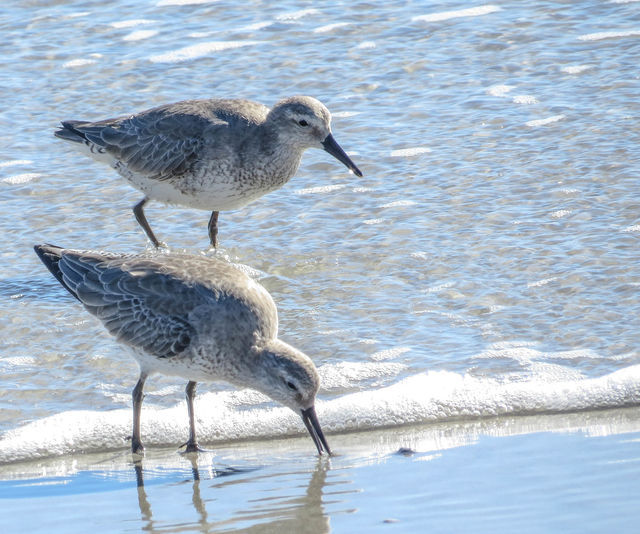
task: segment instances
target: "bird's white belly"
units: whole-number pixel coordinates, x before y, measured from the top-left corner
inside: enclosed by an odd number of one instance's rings
[[[187,174],[177,177],[161,179],[131,170],[126,164],[106,152],[92,151],[85,145],[80,145],[82,150],[95,160],[107,164],[113,168],[134,187],[142,192],[150,199],[166,203],[210,211],[224,211],[238,209],[266,194],[281,187],[295,174],[300,160],[299,156],[288,161],[274,174],[264,169],[257,169],[251,172],[218,162],[201,169],[198,174]]]
[[[183,187],[188,184],[176,181],[150,179],[141,175],[134,175],[130,177],[125,176],[132,185],[154,200],[170,204],[211,211],[223,211],[237,209],[253,201],[264,193],[240,188],[235,183],[223,182],[210,183],[208,187]]]
[[[223,174],[217,175],[211,172],[202,177],[190,175],[184,176],[178,178],[161,180],[129,171],[116,161],[113,166],[130,184],[144,193],[151,199],[170,204],[211,211],[224,211],[237,209],[246,205],[267,193],[279,188],[288,180],[288,176],[274,182],[263,180],[241,180]]]
[[[212,366],[203,366],[198,359],[193,360],[189,354],[184,354],[169,358],[161,358],[148,354],[142,350],[134,347],[128,346],[129,350],[131,354],[138,363],[141,370],[148,375],[159,374],[170,376],[175,376],[194,381],[213,381],[225,378],[217,374]]]

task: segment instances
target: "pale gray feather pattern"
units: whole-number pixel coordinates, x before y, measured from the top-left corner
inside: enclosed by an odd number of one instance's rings
[[[121,268],[122,261],[103,262],[98,258],[81,258],[72,254],[65,254],[59,262],[65,281],[89,311],[101,320],[110,333],[123,343],[139,348],[158,357],[172,357],[186,350],[198,333],[190,323],[188,314],[197,306],[207,302],[207,296],[201,288],[194,288],[171,275],[139,269],[133,273]]]
[[[64,282],[79,299],[84,302],[83,297],[95,300],[96,298],[100,299],[100,293],[92,295],[95,291],[91,290],[99,284],[97,273],[88,270],[86,265],[82,258],[78,257],[69,257],[67,261],[62,261],[66,258],[61,258],[59,266],[62,273]]]
[[[205,131],[210,131],[212,127],[223,129],[227,126],[226,122],[216,117],[206,117],[199,113],[190,113],[183,110],[177,111],[171,106],[163,106],[135,116],[92,123],[75,124],[74,128],[85,136],[88,140],[101,147],[132,171],[142,173],[156,179],[167,179],[191,171],[203,153]]]

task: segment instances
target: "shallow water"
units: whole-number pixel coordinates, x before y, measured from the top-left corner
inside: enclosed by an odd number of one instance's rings
[[[0,459],[7,469],[16,461],[83,452],[125,451],[136,365],[46,272],[30,248],[36,243],[135,252],[148,246],[129,209],[141,196],[108,168],[91,161],[51,135],[59,120],[107,118],[186,98],[241,97],[272,104],[281,97],[301,93],[316,96],[332,110],[334,136],[365,174],[357,179],[324,152],[308,151],[296,177],[285,187],[240,210],[221,214],[218,256],[245,266],[271,293],[278,305],[282,337],[314,358],[323,378],[318,413],[331,434],[424,423],[448,424],[469,418],[616,408],[639,404],[640,256],[639,107],[640,1],[496,2],[489,4],[402,2],[307,5],[163,0],[156,2],[22,2],[0,9],[3,105],[0,114],[0,227],[5,237],[0,278],[2,350],[0,354]],[[196,407],[204,440],[215,447],[304,432],[293,414],[264,405],[264,399],[217,384],[203,387]],[[148,446],[177,446],[185,431],[183,386],[173,378],[155,377],[149,381],[143,421]],[[152,204],[146,213],[157,236],[177,250],[207,254],[206,212]],[[477,451],[529,449],[534,467],[547,462],[533,435],[525,444],[499,437],[464,446],[460,462]],[[408,490],[397,497],[400,508],[422,494],[419,481],[408,476],[416,459],[411,456],[393,482]],[[605,484],[597,498],[634,517],[612,484]],[[635,428],[604,433],[606,443],[622,442]],[[591,482],[585,471],[568,477],[577,488]],[[568,433],[551,447],[580,447]],[[498,517],[509,518],[508,510],[477,500]],[[252,473],[242,487],[261,499]],[[345,461],[341,468],[355,478],[363,467]],[[608,473],[592,446],[595,474]],[[538,492],[548,487],[545,479],[528,480]],[[282,492],[298,482],[276,477]],[[170,500],[175,477],[161,483]],[[300,458],[312,453],[312,443],[303,442]],[[234,524],[210,526],[215,530],[245,528]],[[267,448],[262,441],[248,448],[256,454]],[[388,476],[377,461],[370,472]],[[346,529],[329,511],[332,527]],[[582,500],[575,508],[597,513]],[[423,515],[412,525],[427,524]]]
[[[514,417],[454,424],[450,423],[334,436],[341,453],[332,459],[312,457],[302,439],[217,446],[215,454],[206,453],[192,459],[166,449],[152,450],[141,462],[133,462],[129,453],[94,453],[5,466],[0,484],[0,506],[13,513],[0,515],[2,532],[14,532],[18,516],[21,532],[86,532],[89,527],[94,531],[197,532],[415,532],[634,532],[638,518],[638,494],[640,422],[637,408],[569,415]]]

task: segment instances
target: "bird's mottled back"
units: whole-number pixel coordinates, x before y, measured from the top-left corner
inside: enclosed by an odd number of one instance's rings
[[[225,262],[211,258],[168,254],[121,255],[101,252],[65,250],[50,246],[40,246],[36,251],[59,281],[94,315],[101,320],[110,333],[122,342],[160,357],[172,357],[192,346],[197,339],[211,338],[218,341],[232,337],[233,344],[248,351],[254,342],[255,337],[270,339],[277,335],[277,312],[274,303],[267,291],[243,273]],[[234,324],[241,324],[243,329],[234,329]]]

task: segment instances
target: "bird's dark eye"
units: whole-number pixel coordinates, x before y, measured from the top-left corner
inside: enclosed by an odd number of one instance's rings
[[[299,125],[304,127],[308,126],[308,122],[307,121],[303,119],[303,120],[298,121],[298,123]]]
[[[287,387],[293,391],[297,391],[297,389],[296,385],[289,381],[286,382]]]

